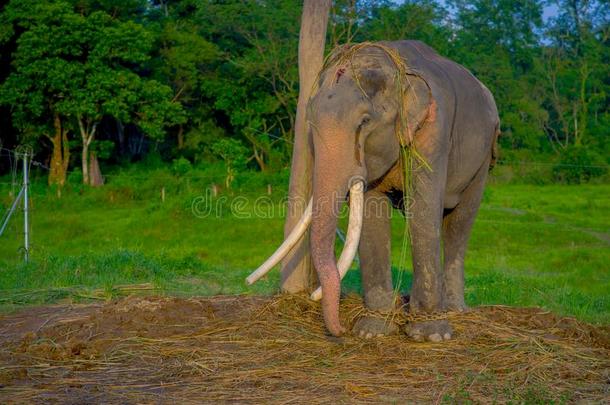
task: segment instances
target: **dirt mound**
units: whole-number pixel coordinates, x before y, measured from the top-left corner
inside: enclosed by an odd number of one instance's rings
[[[270,298],[230,296],[192,299],[156,297],[132,297],[99,305],[57,306],[29,309],[0,319],[0,396],[3,402],[138,403],[178,401],[182,403],[220,402],[350,402],[486,402],[608,401],[610,397],[610,334],[608,328],[599,328],[568,318],[561,318],[539,309],[521,309],[497,306],[478,308],[467,314],[451,314],[449,318],[456,332],[456,339],[443,344],[415,343],[400,335],[367,341],[350,336],[338,339],[325,335],[319,305],[299,296],[282,296]],[[358,297],[347,297],[342,304],[345,324],[351,324],[363,307]]]

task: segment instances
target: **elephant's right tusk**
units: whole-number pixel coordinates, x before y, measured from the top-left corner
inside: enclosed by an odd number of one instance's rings
[[[343,250],[337,263],[337,267],[341,279],[343,279],[350,267],[356,255],[362,228],[364,209],[364,196],[363,198],[364,183],[358,180],[350,189],[350,210],[348,227],[346,239]],[[309,297],[316,302],[322,298],[322,290],[319,286]]]
[[[289,235],[280,246],[263,264],[247,277],[246,281],[249,286],[258,280],[266,274],[286,256],[296,244],[307,230],[311,223],[312,217],[312,199],[310,199],[309,203],[301,218]]]

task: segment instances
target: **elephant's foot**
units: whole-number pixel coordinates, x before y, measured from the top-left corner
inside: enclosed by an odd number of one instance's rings
[[[432,321],[428,321],[414,322],[407,325],[405,330],[408,336],[414,340],[420,342],[425,341],[436,342],[440,342],[444,340],[451,340],[453,333],[453,329],[447,320],[436,320]]]
[[[354,333],[363,338],[369,339],[373,337],[379,337],[394,334],[398,332],[398,325],[390,319],[380,317],[368,316],[363,316],[357,320],[353,328]]]

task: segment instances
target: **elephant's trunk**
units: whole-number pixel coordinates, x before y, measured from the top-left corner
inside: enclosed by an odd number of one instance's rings
[[[357,193],[349,198],[359,201],[357,212],[350,211],[350,225],[352,229],[347,232],[352,236],[346,244],[345,250],[351,250],[347,255],[352,257],[341,259],[345,272],[349,267],[353,259],[358,243],[362,221],[362,201],[363,183],[362,168],[351,162],[353,157],[345,159],[329,153],[327,148],[322,152],[316,147],[313,183],[313,200],[311,233],[310,238],[312,258],[321,285],[323,314],[326,326],[330,333],[336,336],[340,335],[345,331],[339,320],[339,304],[341,275],[337,266],[334,252],[335,232],[337,225],[339,211],[350,187],[352,193]],[[351,215],[355,215],[354,227]]]
[[[258,268],[246,280],[248,284],[252,284],[263,276],[272,268],[289,252],[311,224],[310,240],[312,257],[321,286],[310,297],[315,300],[321,299],[326,327],[333,335],[338,336],[345,332],[339,321],[339,307],[340,281],[351,266],[357,250],[362,226],[364,209],[363,202],[365,170],[358,158],[358,154],[346,147],[348,134],[334,130],[332,139],[327,142],[314,142],[315,150],[315,160],[313,182],[313,196],[302,218],[279,248]],[[335,262],[334,248],[335,234],[339,211],[349,189],[350,191],[350,215],[346,241],[341,257]],[[361,146],[356,144],[357,152]]]

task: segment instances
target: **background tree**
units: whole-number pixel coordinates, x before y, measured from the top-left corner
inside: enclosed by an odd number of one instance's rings
[[[303,3],[298,0],[95,0],[0,1],[0,105],[3,145],[12,148],[25,143],[33,146],[39,160],[50,162],[49,182],[63,184],[70,166],[80,165],[86,179],[92,168],[100,167],[96,159],[105,159],[106,167],[129,164],[154,151],[164,163],[183,157],[201,166],[218,160],[211,147],[220,139],[236,139],[248,149],[247,168],[271,174],[289,171],[293,141],[298,143],[299,31]],[[380,40],[419,39],[468,68],[488,86],[496,98],[502,121],[502,162],[518,165],[526,159],[568,165],[574,159],[608,165],[610,118],[608,113],[609,9],[605,0],[405,0],[335,0],[330,6],[325,52],[340,43]],[[557,12],[543,20],[543,9],[550,6]],[[569,178],[547,172],[545,181]],[[103,153],[100,140],[113,148],[113,153]],[[587,180],[597,176],[596,172],[578,177]],[[586,148],[585,153],[571,148]]]
[[[197,2],[189,1],[170,1],[152,2],[159,5],[158,11],[150,13],[148,18],[158,24],[158,42],[156,46],[158,50],[153,61],[154,77],[170,86],[173,91],[173,101],[180,103],[185,111],[185,122],[178,125],[176,132],[176,154],[185,154],[194,160],[201,158],[203,148],[212,144],[218,134],[224,132],[214,122],[209,106],[202,102],[206,97],[203,91],[203,84],[209,80],[216,80],[215,73],[216,66],[220,63],[221,53],[216,45],[205,39],[201,34],[201,25],[197,18]]]
[[[406,38],[420,40],[433,47],[442,54],[448,54],[451,42],[446,39],[451,38],[451,31],[443,23],[448,17],[448,12],[439,4],[429,0],[417,0],[403,3],[397,6],[389,2],[374,3],[364,20],[363,26],[356,37],[356,41],[375,40],[401,40]]]
[[[607,2],[598,2],[586,0],[563,0],[554,2],[560,12],[548,25],[547,32],[551,45],[543,48],[543,70],[549,99],[547,106],[551,114],[551,121],[548,126],[549,137],[555,146],[565,149],[571,145],[580,146],[589,143],[600,143],[607,134],[607,129],[609,84],[608,77],[608,63],[610,59],[608,44],[610,33],[609,17],[610,13]]]
[[[171,89],[154,80],[148,79],[139,74],[143,64],[148,61],[154,38],[142,25],[132,21],[123,22],[103,11],[95,11],[87,15],[79,14],[70,3],[62,1],[49,2],[19,1],[10,3],[3,16],[17,28],[17,47],[13,55],[13,70],[0,89],[0,99],[14,108],[15,121],[18,127],[36,139],[37,134],[45,134],[53,143],[53,161],[50,181],[63,184],[69,151],[66,140],[71,129],[80,135],[83,184],[90,184],[89,171],[90,147],[96,135],[98,126],[105,115],[124,122],[133,122],[152,138],[163,138],[165,125],[183,121],[181,105],[172,100]],[[51,124],[55,129],[54,136],[49,136]]]
[[[251,150],[251,159],[265,172],[271,166],[275,171],[286,164],[293,136],[298,81],[297,62],[298,25],[301,8],[298,0],[268,0],[263,8],[253,1],[217,2],[204,2],[199,11],[202,27],[202,32],[206,39],[216,44],[223,54],[223,63],[219,65],[216,79],[204,82],[205,93],[213,100],[214,107],[227,117],[233,133],[244,140]]]
[[[246,161],[246,149],[238,140],[232,139],[220,139],[212,145],[212,152],[224,161],[226,170],[225,186],[229,190],[238,172],[244,169]]]
[[[542,25],[542,2],[538,0],[477,0],[469,2],[459,0],[451,3],[456,11],[453,23],[455,39],[448,53],[471,70],[493,93],[501,115],[502,131],[501,144],[510,149],[521,149],[536,150],[540,148],[541,140],[544,136],[543,126],[548,114],[539,106],[545,94],[535,76],[535,69],[538,62],[539,50],[537,46],[539,39],[539,31]]]

